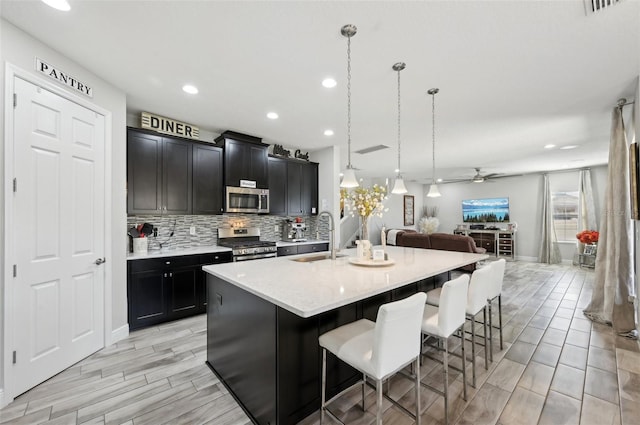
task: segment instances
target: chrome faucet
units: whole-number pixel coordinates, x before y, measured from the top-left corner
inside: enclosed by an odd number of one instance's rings
[[[330,237],[331,255],[331,259],[334,260],[336,259],[335,236],[335,224],[333,215],[328,211],[325,210],[318,213],[318,221],[322,215],[328,215],[330,219]]]

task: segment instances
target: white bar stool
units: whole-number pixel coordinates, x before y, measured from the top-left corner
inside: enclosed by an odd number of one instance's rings
[[[464,328],[466,303],[460,301],[467,299],[469,276],[465,274],[443,284],[438,307],[426,304],[424,308],[422,327],[422,333],[427,336],[435,337],[443,343],[444,392],[423,383],[421,384],[444,397],[445,409],[445,424],[448,424],[448,367],[448,338],[453,335],[456,331],[460,331],[462,350],[463,400],[467,400],[466,368],[464,341]]]
[[[382,424],[382,412],[383,382],[409,364],[414,363],[414,373],[416,406],[415,415],[385,395],[385,397],[415,419],[416,424],[420,425],[420,375],[419,364],[421,323],[427,295],[421,292],[405,299],[380,306],[375,324],[365,318],[340,327],[319,336],[319,343],[322,348],[322,399],[320,423],[323,423],[325,411],[337,421],[341,422],[326,406],[349,389],[338,394],[329,401],[325,401],[326,379],[326,355],[328,350],[341,360],[363,373],[362,392],[364,411],[364,387],[367,375],[376,381],[377,403],[377,425]]]
[[[497,298],[498,304],[498,314],[499,326],[498,326],[500,338],[500,350],[503,350],[502,308],[501,301],[501,294],[505,271],[506,263],[506,259],[500,259],[488,265],[491,267],[493,276],[492,277],[487,297],[489,316],[489,332],[490,354],[490,359],[493,363],[493,340],[492,342],[493,327],[492,301]]]
[[[476,388],[476,366],[475,355],[476,335],[475,330],[476,320],[475,318],[482,310],[483,314],[483,329],[485,356],[485,369],[488,369],[488,353],[489,347],[487,343],[487,305],[488,291],[493,277],[493,273],[490,267],[486,266],[475,270],[471,276],[469,286],[465,311],[466,317],[471,323],[472,359],[472,386]],[[440,287],[427,292],[427,304],[435,306],[439,306],[441,296],[442,288]]]

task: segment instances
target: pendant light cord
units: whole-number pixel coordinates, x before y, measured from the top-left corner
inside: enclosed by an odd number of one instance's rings
[[[347,169],[352,169],[351,160],[351,46],[350,48],[351,40],[351,36],[348,36],[347,51],[347,107],[348,111],[347,126],[348,150],[348,162]]]
[[[433,94],[432,92],[432,184],[435,184],[435,128],[435,94],[438,92],[434,92]]]
[[[398,170],[397,175],[399,178],[401,171],[400,165],[401,149],[401,96],[400,83],[401,85],[400,73],[401,69],[397,70],[398,90],[397,98],[398,106],[398,116],[397,120],[398,124],[397,136],[398,140],[398,149],[397,156]]]

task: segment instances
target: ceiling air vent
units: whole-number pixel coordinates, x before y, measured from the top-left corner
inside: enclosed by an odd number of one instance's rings
[[[597,12],[602,10],[608,7],[612,6],[621,1],[622,0],[585,0],[586,5],[588,10],[592,12]]]
[[[362,154],[366,154],[385,149],[389,149],[389,146],[383,145],[376,145],[374,146],[373,146],[362,149],[355,151],[355,153]]]

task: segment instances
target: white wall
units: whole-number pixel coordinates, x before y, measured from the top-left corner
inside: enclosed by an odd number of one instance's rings
[[[339,229],[340,217],[340,211],[339,176],[340,158],[338,146],[332,146],[327,148],[310,152],[310,160],[319,163],[318,172],[318,192],[319,212],[325,210],[329,211],[333,215],[335,222],[335,241],[336,247],[339,247],[341,238]],[[326,217],[321,219],[325,221]]]
[[[501,197],[508,197],[510,202],[510,213],[511,221],[519,223],[516,239],[516,255],[518,259],[537,262],[541,230],[541,219],[543,180],[542,175],[536,174],[523,176],[498,179],[480,184],[468,183],[443,184],[438,186],[442,195],[438,198],[428,198],[424,196],[424,205],[431,207],[435,206],[439,208],[438,217],[440,224],[439,232],[451,233],[458,224],[462,222],[461,201],[465,199]],[[592,182],[596,207],[596,214],[598,221],[603,203],[607,172],[607,166],[591,167]],[[551,191],[578,190],[579,171],[574,171],[549,173]],[[563,261],[568,262],[572,261],[577,246],[573,243],[560,244]],[[423,190],[428,192],[428,184]]]
[[[381,230],[383,226],[388,229],[397,229],[404,228],[416,230],[418,222],[422,215],[423,197],[423,185],[418,183],[404,182],[408,192],[403,195],[390,194],[393,187],[393,179],[389,179],[387,199],[384,203],[386,211],[382,217],[371,217],[369,221],[369,238],[373,244],[379,244]],[[409,195],[414,196],[414,225],[404,225],[404,216],[403,211],[404,199],[404,195]],[[375,179],[370,183],[364,183],[368,185],[378,184],[383,186],[387,184],[387,180]]]
[[[119,337],[127,335],[126,253],[126,234],[123,230],[126,225],[126,97],[124,93],[76,63],[61,55],[41,42],[31,37],[6,21],[0,18],[0,56],[2,63],[0,70],[0,79],[5,83],[5,65],[11,64],[39,78],[42,77],[35,70],[35,57],[39,58],[55,65],[93,87],[95,96],[89,101],[112,114],[111,139],[107,141],[112,153],[111,169],[107,171],[111,186],[111,205],[106,206],[111,209],[111,234],[106,235],[112,242],[112,251],[106,253],[107,262],[105,272],[112,289],[110,294],[105,294],[106,298],[112,297],[112,309],[106,312],[107,323],[111,322],[111,329],[115,334],[107,331],[107,342],[111,342],[112,335]],[[0,133],[4,136],[5,103],[9,103],[10,93],[4,93],[3,83],[0,108],[3,117],[0,121]],[[4,177],[4,149],[6,141],[3,136],[3,148],[0,152],[0,163]],[[6,249],[5,236],[2,234],[1,254],[3,264]],[[4,305],[4,287],[0,285],[0,305]],[[0,371],[0,388],[4,388],[4,376]],[[1,193],[2,201],[5,206],[5,194]],[[3,277],[6,265],[2,264]]]

